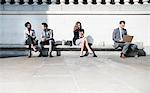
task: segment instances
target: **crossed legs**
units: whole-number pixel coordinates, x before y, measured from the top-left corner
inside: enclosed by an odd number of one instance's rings
[[[83,37],[81,42],[81,46],[80,57],[84,56],[83,55],[83,52],[84,48],[88,48],[87,49],[90,54],[94,52],[90,49],[90,48],[88,44],[88,42],[86,38],[84,37]]]
[[[132,51],[135,51],[137,49],[137,45],[133,44],[121,44],[118,46],[122,47],[121,56],[119,56],[124,58],[127,53],[127,52],[129,49],[130,47]]]

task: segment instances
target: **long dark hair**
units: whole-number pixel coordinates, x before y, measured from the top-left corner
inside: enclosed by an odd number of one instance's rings
[[[75,31],[79,29],[82,29],[82,25],[81,22],[77,21],[74,27],[74,30],[72,31]],[[80,24],[80,28],[78,28],[78,24]]]

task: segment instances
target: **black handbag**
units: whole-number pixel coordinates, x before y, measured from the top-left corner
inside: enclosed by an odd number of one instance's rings
[[[138,52],[138,56],[146,56],[146,52],[142,49],[139,49]]]
[[[65,42],[65,45],[72,46],[72,41],[68,40]]]

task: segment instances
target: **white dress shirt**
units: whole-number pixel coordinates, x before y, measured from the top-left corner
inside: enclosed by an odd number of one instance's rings
[[[123,40],[122,33],[122,28],[119,27],[120,35],[120,40],[122,41]]]

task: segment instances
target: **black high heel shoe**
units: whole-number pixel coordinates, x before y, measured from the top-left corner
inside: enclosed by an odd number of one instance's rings
[[[83,55],[79,57],[85,57]]]
[[[87,52],[82,56],[88,56],[90,54]]]
[[[96,53],[95,55],[94,53],[93,57],[97,57]]]

